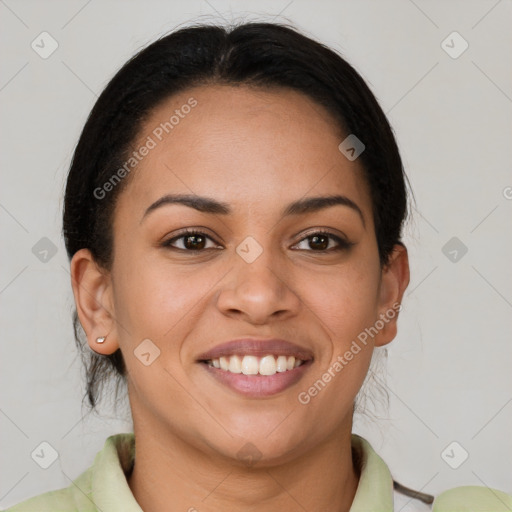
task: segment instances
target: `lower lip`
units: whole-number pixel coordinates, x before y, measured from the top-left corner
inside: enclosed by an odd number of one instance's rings
[[[210,366],[205,363],[201,363],[210,374],[221,383],[233,390],[247,397],[256,398],[268,397],[274,395],[283,391],[297,383],[308,369],[312,361],[310,360],[295,368],[284,372],[279,372],[270,376],[237,374]]]

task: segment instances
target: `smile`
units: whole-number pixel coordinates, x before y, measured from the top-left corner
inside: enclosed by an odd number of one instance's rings
[[[313,352],[309,349],[286,340],[274,338],[265,340],[250,338],[243,338],[222,343],[197,356],[196,360],[208,373],[215,381],[235,392],[249,398],[266,398],[282,392],[297,383],[313,363]]]
[[[293,356],[278,355],[267,355],[261,358],[251,355],[246,355],[242,356],[236,355],[226,357],[222,357],[206,361],[209,366],[235,374],[270,376],[280,373],[290,371],[302,365],[304,361]]]

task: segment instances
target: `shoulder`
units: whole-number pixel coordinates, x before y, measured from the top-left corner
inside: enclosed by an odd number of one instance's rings
[[[407,488],[395,481],[394,500],[394,510],[404,512],[512,512],[512,496],[498,490],[481,486],[463,486],[450,489],[441,493],[437,497]]]
[[[130,490],[126,481],[125,472],[129,469],[134,457],[134,433],[119,433],[107,438],[102,449],[96,454],[93,465],[72,481],[68,487],[47,492],[27,499],[3,511],[4,512],[95,512],[107,508],[106,504],[117,502],[127,504],[125,510],[139,510],[133,500]]]
[[[78,511],[83,512],[96,512],[97,509],[89,497],[91,494],[91,467],[84,472],[73,482],[68,487],[47,492],[27,499],[5,510],[4,512],[72,512]]]
[[[461,486],[442,492],[435,500],[433,504],[433,512],[512,512],[512,496],[496,489],[480,486]]]

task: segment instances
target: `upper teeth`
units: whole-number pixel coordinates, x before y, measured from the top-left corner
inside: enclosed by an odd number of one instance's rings
[[[241,373],[245,375],[273,375],[277,372],[284,372],[295,368],[301,365],[304,361],[291,356],[279,355],[281,356],[267,355],[261,358],[251,355],[242,356],[234,355],[229,357],[222,357],[208,361],[208,365],[233,373]]]

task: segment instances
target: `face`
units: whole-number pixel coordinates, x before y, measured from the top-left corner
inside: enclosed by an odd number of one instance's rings
[[[110,314],[92,320],[79,308],[80,317],[95,337],[108,330],[107,343],[100,349],[110,354],[120,346],[127,366],[130,399],[135,427],[148,429],[167,439],[177,439],[207,454],[236,460],[244,446],[256,451],[261,460],[272,464],[303,455],[339,431],[350,431],[353,402],[367,372],[374,346],[389,342],[395,335],[396,312],[390,314],[408,281],[402,257],[401,271],[381,269],[373,222],[370,195],[359,160],[350,161],[337,149],[344,136],[326,111],[307,97],[289,90],[262,91],[246,87],[210,86],[190,89],[163,102],[146,121],[134,148],[148,147],[118,199],[114,215],[114,257],[110,274],[98,278],[100,300]],[[176,202],[176,195],[188,195],[196,204]],[[370,337],[367,330],[380,320],[378,333]],[[331,203],[307,200],[338,196]]]

